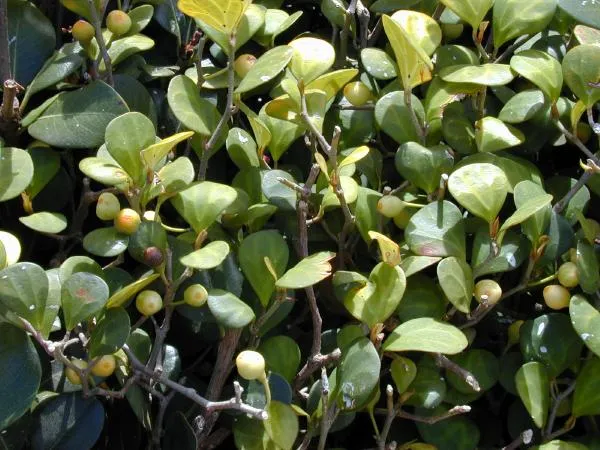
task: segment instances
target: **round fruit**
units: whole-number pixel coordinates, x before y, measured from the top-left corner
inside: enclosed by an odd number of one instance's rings
[[[106,20],[106,25],[109,30],[115,35],[119,36],[124,34],[128,32],[131,27],[132,23],[131,19],[128,14],[122,11],[118,10],[113,10],[107,15]]]
[[[99,219],[104,220],[112,220],[116,218],[119,213],[121,209],[119,200],[116,195],[106,192],[101,194],[98,198],[96,208],[96,214]]]
[[[128,235],[134,234],[137,230],[141,222],[140,215],[134,210],[129,208],[125,208],[120,210],[117,215],[114,219],[114,226],[118,232]]]
[[[234,69],[236,73],[240,78],[244,78],[256,62],[257,58],[253,55],[249,54],[241,54],[234,62]]]
[[[582,122],[577,123],[576,134],[577,136],[583,144],[587,144],[590,139],[592,135],[592,130],[590,126],[586,123]]]
[[[114,371],[116,367],[116,358],[112,355],[104,355],[92,366],[91,371],[92,374],[99,377],[109,377]]]
[[[405,207],[404,201],[393,195],[383,195],[379,200],[377,204],[377,209],[380,213],[386,217],[391,218],[398,216],[402,212]]]
[[[78,20],[72,27],[71,32],[74,39],[78,41],[82,44],[88,44],[92,39],[95,35],[95,30],[93,26],[88,22],[84,20]]]
[[[523,320],[516,320],[516,321],[510,324],[507,331],[508,333],[508,345],[511,346],[519,342],[520,338],[520,329],[524,322]]]
[[[256,351],[244,350],[236,357],[236,364],[238,372],[244,379],[249,380],[261,379],[265,377],[265,361],[262,355]]]
[[[208,298],[208,293],[206,289],[203,285],[199,284],[193,284],[186,288],[184,292],[184,302],[189,305],[195,307],[201,307],[207,302]]]
[[[65,367],[65,375],[68,380],[73,384],[79,385],[83,383],[79,375],[75,370],[70,367]],[[88,367],[88,363],[86,361],[79,359],[74,359],[70,362],[74,365],[80,369],[84,370]]]
[[[393,217],[393,221],[396,226],[401,229],[405,229],[409,222],[411,218],[418,210],[417,208],[404,208],[400,213]]]
[[[441,27],[443,35],[446,41],[451,41],[460,37],[464,29],[464,25],[459,23],[455,24],[445,23],[441,23]]]
[[[476,283],[474,290],[474,296],[478,302],[483,303],[494,304],[500,300],[502,293],[502,289],[496,281],[489,279],[483,279]]]
[[[564,287],[560,285],[547,285],[543,290],[543,294],[544,300],[547,306],[552,309],[559,310],[569,306],[570,299],[570,294],[568,290]]]
[[[565,262],[559,267],[558,272],[558,280],[563,287],[570,288],[576,287],[579,283],[579,280],[577,266],[572,262]]]
[[[164,261],[164,256],[162,250],[157,247],[153,246],[145,249],[143,255],[144,263],[151,267],[157,267],[161,265]]]
[[[158,292],[150,290],[144,290],[137,295],[136,302],[136,307],[141,314],[145,316],[151,316],[161,310],[163,306],[162,298]]]
[[[363,83],[358,81],[346,84],[343,91],[345,97],[352,105],[357,106],[361,106],[365,104],[368,100],[372,98],[372,93],[370,89]]]

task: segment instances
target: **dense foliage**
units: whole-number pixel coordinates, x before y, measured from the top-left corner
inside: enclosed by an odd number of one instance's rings
[[[253,449],[332,448],[426,449],[525,448],[581,450],[600,448],[600,277],[599,264],[600,6],[597,0],[245,0],[60,0],[0,0],[0,68],[3,84],[0,133],[0,447],[11,449],[162,448],[166,449],[227,448]]]

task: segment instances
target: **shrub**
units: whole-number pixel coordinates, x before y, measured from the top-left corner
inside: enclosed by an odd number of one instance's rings
[[[600,10],[596,1],[552,0],[332,0],[293,2],[274,0],[91,2],[60,2],[0,1],[0,66],[4,88],[0,116],[0,318],[0,440],[2,448],[334,448],[537,448],[592,449],[598,446],[600,356],[599,265]]]

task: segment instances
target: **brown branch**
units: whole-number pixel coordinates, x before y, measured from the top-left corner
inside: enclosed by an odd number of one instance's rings
[[[441,353],[437,353],[434,355],[435,361],[437,366],[441,368],[446,369],[454,373],[462,379],[466,383],[476,392],[480,392],[481,388],[477,380],[473,374],[460,366]]]

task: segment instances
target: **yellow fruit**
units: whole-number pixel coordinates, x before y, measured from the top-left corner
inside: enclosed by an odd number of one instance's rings
[[[560,284],[567,288],[571,288],[576,287],[579,283],[578,272],[576,264],[572,262],[566,262],[560,266],[558,270],[558,280]]]
[[[93,26],[88,22],[84,20],[78,20],[72,27],[71,32],[74,39],[78,41],[82,44],[88,44],[92,39],[95,35],[95,30]]]
[[[186,288],[184,292],[184,302],[189,305],[195,307],[201,307],[207,302],[208,298],[208,293],[206,289],[203,285],[199,284],[194,284]]]
[[[502,289],[496,281],[489,279],[485,279],[478,281],[474,288],[474,294],[475,298],[478,302],[483,303],[494,304],[500,300],[502,293]]]
[[[114,35],[119,36],[124,34],[128,32],[131,27],[132,23],[131,19],[128,14],[122,11],[118,10],[113,10],[107,15],[106,20],[106,26]]]
[[[116,218],[121,208],[119,200],[117,196],[111,193],[105,192],[100,195],[97,201],[96,208],[96,214],[99,219],[104,220],[112,220]]]
[[[265,361],[262,355],[256,351],[244,350],[236,357],[236,364],[239,375],[247,380],[253,380],[260,379],[265,377]]]
[[[127,235],[131,235],[135,233],[140,225],[141,221],[140,215],[134,210],[129,208],[125,208],[120,210],[117,215],[114,219],[114,225],[115,229],[119,232]]]
[[[82,380],[76,371],[70,367],[65,367],[65,375],[68,380],[73,384],[78,385],[82,384]],[[83,370],[87,368],[89,364],[85,361],[80,359],[72,359],[72,364],[79,368]]]
[[[446,41],[451,41],[460,37],[464,29],[464,25],[459,23],[455,24],[445,23],[440,24],[444,37]]]
[[[163,306],[163,302],[162,298],[158,292],[150,290],[145,290],[140,292],[136,298],[136,307],[141,314],[145,316],[151,316],[161,310]]]
[[[405,229],[410,219],[418,210],[417,208],[408,208],[408,207],[403,209],[400,213],[393,217],[393,221],[396,226],[401,229]]]
[[[112,355],[104,355],[97,361],[95,365],[92,366],[91,373],[96,376],[101,377],[109,377],[114,371],[116,367],[116,358]]]
[[[404,201],[393,195],[383,195],[379,200],[377,204],[377,211],[386,217],[391,218],[399,215],[405,207]]]
[[[234,69],[236,73],[240,78],[244,78],[256,62],[257,58],[253,55],[249,54],[243,54],[238,56],[234,62]]]
[[[543,297],[545,302],[548,307],[555,310],[559,310],[569,306],[570,298],[570,294],[568,290],[564,287],[560,285],[547,285],[543,290]]]
[[[509,325],[508,330],[508,345],[511,346],[519,342],[520,338],[520,329],[524,322],[523,320],[517,320]]]
[[[363,106],[366,102],[372,98],[372,93],[370,89],[363,83],[359,81],[351,82],[345,85],[343,92],[346,98],[352,105],[357,106]]]

